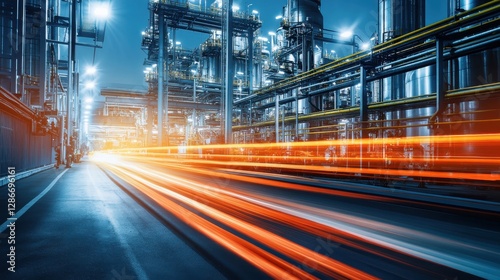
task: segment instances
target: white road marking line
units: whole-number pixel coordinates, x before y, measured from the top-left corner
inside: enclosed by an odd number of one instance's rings
[[[12,217],[10,218],[14,218],[18,219],[47,193],[57,182],[69,169],[65,169],[62,173],[57,176],[40,194],[33,199],[20,210]],[[2,224],[0,228],[0,232],[2,232],[7,229],[7,225],[11,222],[8,220]]]

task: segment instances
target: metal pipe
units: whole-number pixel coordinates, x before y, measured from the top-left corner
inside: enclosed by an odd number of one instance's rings
[[[396,67],[366,78],[366,82],[370,82],[401,73],[431,65],[435,63],[435,57],[430,57],[423,60],[401,66]],[[500,38],[494,35],[491,39],[489,38],[480,44],[476,44],[472,46],[465,47],[461,47],[453,51],[453,55],[448,51],[444,54],[444,58],[449,59],[465,55],[475,50],[479,47],[497,43],[500,42]],[[311,91],[308,94],[308,96],[315,96],[327,92],[341,89],[354,86],[358,80],[357,77],[356,80],[352,80],[344,83],[335,85],[317,90]],[[301,89],[308,88],[317,85],[322,85],[326,83],[330,83],[333,81],[344,79],[345,78],[338,78],[328,82],[323,82],[313,85],[305,87],[301,87]],[[293,98],[287,98],[280,100],[280,104],[284,104],[296,100]],[[355,78],[354,75],[347,78]],[[298,99],[307,98],[304,96]],[[266,107],[265,105],[260,107]]]
[[[408,33],[383,44],[378,45],[372,50],[373,55],[380,54],[395,48],[400,48],[405,45],[426,37],[427,36],[432,36],[456,28],[463,27],[464,24],[471,23],[481,19],[483,15],[487,15],[497,12],[500,8],[498,5],[492,5],[492,3],[500,4],[500,0],[496,0],[470,10],[459,15],[458,17],[450,18]],[[339,61],[335,61],[312,70],[298,75],[290,79],[284,80],[278,83],[272,85],[265,89],[259,90],[256,94],[262,94],[268,91],[272,91],[281,87],[302,81],[307,78],[329,70],[336,67],[346,61],[353,62],[368,58],[371,54],[359,53],[345,57]],[[471,14],[478,12],[472,16]]]

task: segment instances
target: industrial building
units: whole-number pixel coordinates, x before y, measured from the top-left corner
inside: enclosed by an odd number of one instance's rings
[[[426,0],[377,0],[377,30],[368,38],[325,26],[321,0],[285,0],[275,19],[263,18],[259,12],[232,0],[143,0],[149,15],[138,48],[144,50],[144,79],[148,89],[103,87],[97,95],[88,96],[82,77],[93,74],[79,64],[77,46],[94,50],[104,48],[107,9],[113,4],[111,0],[0,0],[0,199],[18,197],[22,208],[13,206],[1,231],[14,219],[20,224],[18,262],[21,277],[74,275],[98,278],[128,279],[127,269],[139,279],[194,278],[297,278],[368,279],[375,278],[456,279],[493,278],[500,274],[498,236],[500,161],[500,0],[448,0],[448,17],[426,26]],[[53,240],[54,232],[70,229],[71,234],[50,246],[27,235],[31,225],[42,240]],[[89,249],[89,256],[103,256],[107,245],[117,249],[99,263],[77,252]],[[205,39],[196,47],[179,43],[189,33]],[[274,19],[276,30],[263,33],[261,24]],[[49,256],[72,267],[50,268]],[[338,55],[331,46],[349,50],[348,55]],[[53,231],[44,229],[41,224],[56,224]],[[90,272],[81,267],[82,262],[97,269]],[[37,264],[23,270],[23,262]],[[26,192],[28,198],[11,195]],[[176,268],[169,272],[162,265]]]

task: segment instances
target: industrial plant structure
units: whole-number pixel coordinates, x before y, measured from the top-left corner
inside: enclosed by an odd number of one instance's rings
[[[84,116],[83,106],[85,101],[80,93],[79,68],[75,54],[77,45],[95,48],[103,47],[105,21],[94,13],[99,10],[101,15],[107,1],[23,0],[1,0],[0,5],[0,86],[0,161],[2,168],[0,175],[5,175],[4,165],[14,165],[26,171],[52,164],[57,154],[61,162],[70,164],[78,155],[78,151],[87,140],[84,136],[88,127],[88,117]]]
[[[484,156],[489,151],[472,144],[458,147],[422,142],[417,145],[401,144],[396,153],[390,144],[384,145],[346,148],[351,142],[361,139],[380,141],[410,137],[445,135],[486,134],[498,132],[499,112],[500,53],[498,37],[500,1],[449,1],[449,17],[425,27],[425,1],[379,0],[379,30],[363,42],[354,33],[344,37],[337,31],[324,28],[320,0],[284,0],[279,27],[267,37],[259,33],[263,20],[257,11],[235,9],[234,1],[150,0],[147,7],[150,13],[148,27],[142,34],[142,48],[147,52],[145,77],[149,87],[148,92],[107,89],[101,91],[105,103],[90,119],[90,141],[104,140],[113,143],[107,147],[182,146],[222,143],[286,143],[325,140],[343,141],[346,145],[337,145],[314,153],[332,164],[343,158],[375,157],[389,159],[391,152],[408,159],[458,155]],[[2,43],[1,74],[2,86],[13,95],[6,94],[19,107],[32,110],[27,119],[48,118],[41,123],[54,123],[54,139],[71,147],[70,139],[77,141],[73,146],[79,147],[82,141],[82,117],[78,105],[77,72],[71,58],[75,43],[64,39],[64,34],[74,33],[69,38],[89,37],[94,46],[103,41],[104,31],[89,27],[96,23],[70,14],[84,10],[89,1],[77,2],[78,9],[72,9],[67,1],[2,1]],[[206,40],[195,49],[187,49],[178,44],[177,30],[206,34]],[[341,44],[353,49],[351,54],[342,58],[325,50],[327,44]],[[9,38],[22,38],[24,43],[14,44]],[[72,108],[79,114],[71,116]],[[15,141],[7,137],[3,141]]]

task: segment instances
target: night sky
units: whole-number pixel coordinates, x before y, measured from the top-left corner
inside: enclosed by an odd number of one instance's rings
[[[95,60],[99,72],[97,83],[99,87],[106,87],[128,89],[145,89],[146,85],[143,76],[145,53],[141,48],[141,32],[147,28],[149,15],[148,4],[149,0],[111,0],[112,8],[112,18],[107,25],[105,39],[103,48],[97,50]],[[333,0],[323,0],[321,9],[324,17],[324,25],[325,29],[340,30],[348,28],[353,29],[355,33],[365,40],[368,40],[376,29],[377,25],[378,0],[351,0],[347,1]],[[264,0],[242,1],[234,0],[234,4],[244,9],[251,3],[250,9],[259,11],[263,26],[260,33],[267,36],[268,31],[275,31],[279,24],[275,17],[281,13],[282,7],[286,4],[286,0]],[[426,9],[427,25],[445,18],[447,13],[446,6],[447,0],[428,0]],[[206,39],[206,35],[191,32],[185,33],[178,31],[177,40],[182,42],[183,46],[191,49],[199,45]],[[85,47],[78,47],[77,52],[81,73],[85,66],[92,63],[93,50]],[[338,45],[337,53],[341,54],[349,52]],[[214,1],[206,1],[211,4]]]

